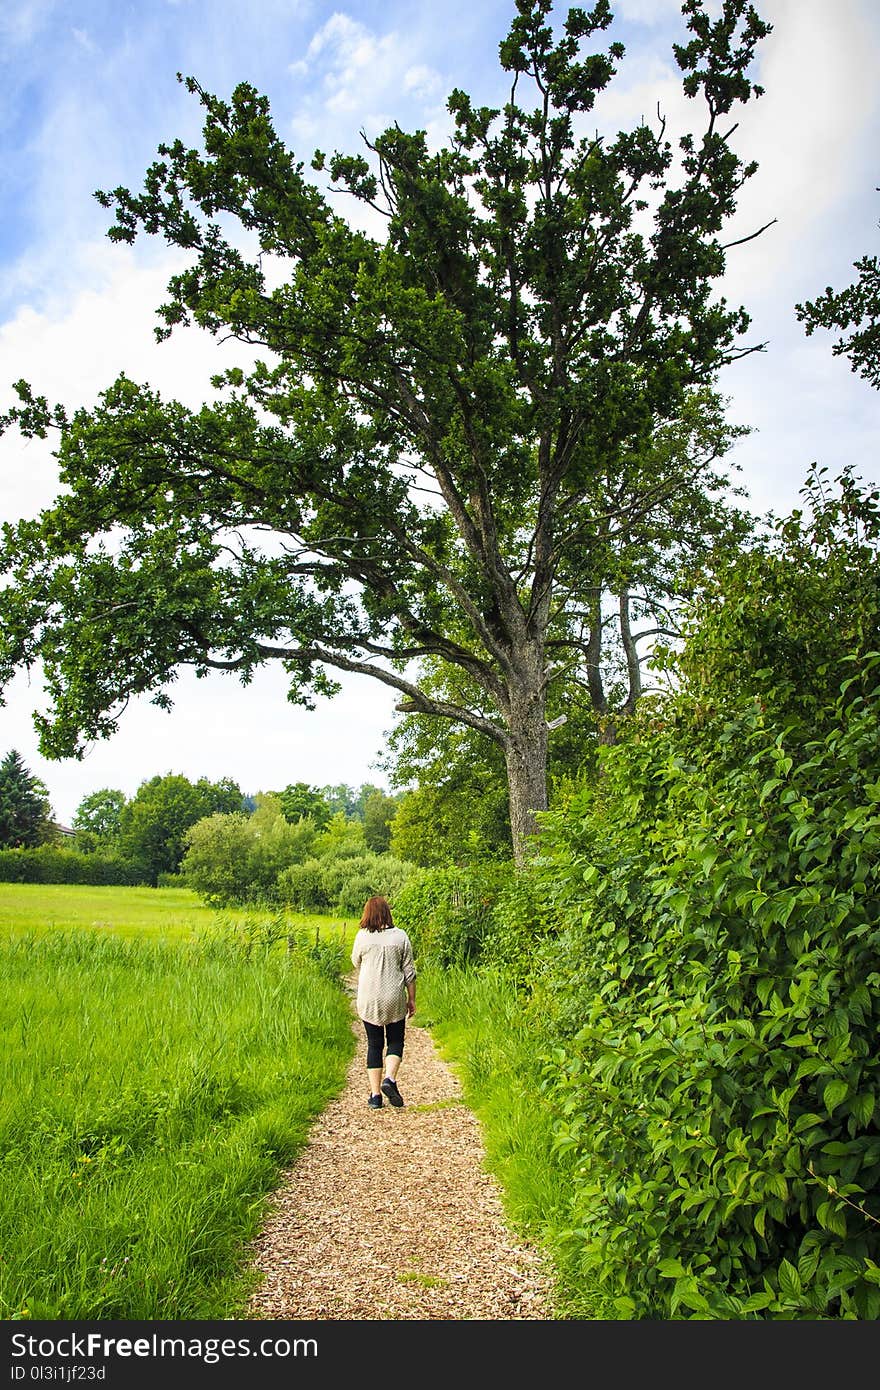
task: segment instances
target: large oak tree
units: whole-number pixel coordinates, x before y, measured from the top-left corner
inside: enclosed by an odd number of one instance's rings
[[[245,683],[262,662],[283,662],[297,703],[333,689],[330,671],[362,672],[398,690],[400,709],[460,722],[499,744],[507,771],[514,848],[519,858],[547,797],[548,701],[579,680],[603,715],[602,652],[612,598],[633,707],[641,684],[637,620],[655,625],[669,589],[669,560],[724,524],[722,459],[733,436],[714,388],[721,368],[746,352],[747,314],[712,292],[725,267],[725,229],[750,166],[733,150],[734,108],[760,92],[749,75],[756,45],[769,29],[747,2],[684,0],[685,40],[674,49],[698,129],[671,140],[661,116],[607,139],[591,130],[592,111],[624,55],[620,43],[599,43],[613,18],[606,0],[553,21],[552,0],[520,0],[499,52],[510,95],[500,110],[478,105],[459,89],[448,98],[455,131],[442,149],[394,125],[353,155],[313,156],[314,179],[275,133],[267,99],[244,83],[225,101],[185,79],[204,109],[203,149],[162,145],[139,194],[120,188],[97,196],[115,215],[112,240],[158,235],[190,256],[160,309],[160,338],[186,323],[258,348],[258,365],[221,373],[207,405],[194,411],[122,376],[89,408],[68,415],[23,384],[4,422],[36,435],[59,429],[57,455],[66,492],[39,518],[5,528],[1,679],[40,660],[54,710],[37,719],[46,756],[76,756],[83,739],[111,734],[126,699],[146,691],[161,705],[177,668],[236,671]],[[371,206],[384,230],[372,237],[345,220],[335,189]],[[449,696],[437,684],[437,667],[461,675]]]

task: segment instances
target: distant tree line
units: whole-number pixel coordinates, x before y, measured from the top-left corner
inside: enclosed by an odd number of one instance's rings
[[[30,772],[17,750],[11,750],[0,764],[0,880],[161,884],[192,869],[199,889],[212,901],[238,901],[274,895],[276,875],[311,856],[383,855],[389,851],[395,815],[402,797],[373,784],[311,786],[303,781],[290,782],[281,791],[246,794],[232,778],[192,780],[181,773],[157,775],[143,781],[131,799],[119,788],[100,788],[83,797],[72,819],[72,836],[57,825],[44,784]],[[333,907],[340,893],[315,886],[310,893],[296,892],[311,907]]]

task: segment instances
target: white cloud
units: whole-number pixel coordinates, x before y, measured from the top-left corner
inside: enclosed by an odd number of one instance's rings
[[[758,171],[742,190],[731,236],[744,236],[774,217],[778,224],[745,255],[731,256],[731,282],[754,291],[770,288],[780,275],[795,289],[800,282],[812,293],[815,288],[811,237],[830,211],[837,212],[855,194],[864,193],[866,150],[876,151],[880,91],[876,79],[880,55],[880,32],[860,0],[839,0],[831,7],[823,0],[765,0],[761,13],[775,28],[761,48],[759,75],[766,94],[744,110],[735,148],[759,163]]]
[[[420,99],[435,97],[444,85],[440,74],[421,60],[416,40],[404,33],[391,31],[383,35],[373,32],[363,23],[342,12],[335,12],[312,37],[304,59],[291,66],[297,74],[321,72],[320,97],[309,97],[297,119],[315,120],[315,108],[320,109],[322,123],[339,116],[351,117],[357,112],[357,123],[381,129],[391,123],[400,111],[388,112],[399,100],[403,74],[403,90]]]
[[[408,69],[404,75],[403,84],[406,91],[420,97],[434,97],[442,91],[442,82],[437,72],[423,64],[416,64]]]

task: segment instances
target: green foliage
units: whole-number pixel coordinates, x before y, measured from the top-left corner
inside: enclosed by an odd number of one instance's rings
[[[512,989],[528,991],[543,942],[558,929],[551,895],[547,898],[534,874],[508,861],[422,870],[412,873],[395,903],[395,920],[409,932],[420,959],[439,968],[468,965],[501,972]]]
[[[512,850],[506,773],[501,748],[471,730],[447,726],[436,727],[436,721],[424,716],[409,715],[392,730],[384,762],[395,783],[409,787],[401,792],[391,830],[391,850],[421,866],[463,865],[509,858]]]
[[[677,668],[685,681],[678,693],[636,716],[615,746],[601,750],[601,775],[546,818],[536,876],[565,929],[549,946],[533,981],[535,1017],[549,1022],[558,1039],[544,1059],[544,1089],[556,1116],[557,1152],[574,1170],[568,1239],[584,1270],[600,1281],[622,1317],[877,1318],[880,1314],[880,1065],[877,1053],[880,922],[880,604],[877,495],[842,475],[837,498],[812,493],[813,516],[777,523],[775,540],[728,566],[700,600],[699,618]],[[825,594],[825,625],[814,631]]]
[[[861,485],[848,467],[830,484],[827,468],[811,467],[802,490],[806,507],[773,522],[766,536],[754,540],[732,564],[723,564],[706,574],[683,630],[688,643],[676,661],[689,689],[710,708],[739,696],[747,673],[748,692],[763,702],[779,725],[816,733],[835,722],[835,697],[863,655],[875,644],[880,588],[876,559],[880,520],[880,490]]]
[[[52,837],[51,809],[45,785],[28,770],[17,750],[11,749],[0,763],[0,848],[10,849],[32,847],[43,843]]]
[[[474,731],[411,713],[397,722],[388,738],[383,765],[393,785],[402,788],[391,829],[392,851],[423,867],[461,866],[510,860],[513,851],[506,766],[501,747]],[[548,793],[551,804],[558,787],[588,762],[598,734],[596,715],[583,692],[576,689],[555,691],[547,703],[546,717],[554,727],[547,754]],[[451,669],[437,666],[432,677],[432,689],[450,699],[460,691],[461,682]],[[623,696],[617,686],[611,686],[608,694]]]
[[[510,883],[516,871],[510,862],[503,864],[487,864],[460,868],[452,867],[420,870],[414,873],[395,900],[395,922],[408,932],[418,958],[425,963],[441,968],[479,961],[492,930],[493,915],[501,893]]]
[[[92,852],[86,853],[55,845],[42,845],[29,849],[0,849],[0,883],[40,883],[98,885],[140,885],[149,881],[141,865],[113,856]]]
[[[209,816],[198,821],[185,832],[182,871],[185,881],[207,902],[220,906],[273,898],[278,875],[290,865],[299,863],[308,856],[317,832],[309,819],[291,823],[270,804],[266,804],[249,816],[241,812]]]
[[[290,784],[278,795],[284,816],[291,824],[303,819],[308,819],[318,829],[324,829],[329,822],[332,814],[331,809],[322,792],[302,782]]]
[[[245,813],[217,814],[199,820],[184,833],[185,852],[181,864],[181,872],[187,884],[207,902],[218,905],[247,900],[256,884],[253,863],[254,836]]]
[[[333,911],[346,916],[360,917],[364,904],[369,897],[379,895],[386,897],[393,908],[415,867],[391,854],[360,853],[337,856],[329,854],[322,858],[312,858],[284,870],[278,875],[277,892],[280,899],[298,911]]]
[[[367,825],[360,819],[349,819],[341,810],[327,820],[321,831],[309,817],[298,817],[292,823],[282,811],[283,795],[259,795],[254,813],[215,814],[199,821],[184,834],[185,854],[182,864],[185,881],[207,902],[218,906],[254,903],[284,903],[298,911],[332,911],[358,918],[367,898],[377,893],[393,898],[414,867],[393,855],[372,853],[366,847]]]
[[[401,710],[461,724],[494,742],[504,755],[517,855],[546,796],[547,701],[561,703],[584,686],[597,713],[606,708],[603,598],[614,600],[629,680],[624,706],[639,699],[636,650],[626,631],[631,616],[655,616],[680,595],[680,564],[741,520],[729,505],[730,478],[720,465],[737,435],[714,388],[722,369],[743,354],[748,315],[715,292],[726,270],[729,222],[753,165],[735,153],[733,107],[761,94],[749,75],[757,46],[770,30],[747,0],[724,0],[716,19],[701,0],[684,5],[687,42],[673,46],[696,127],[669,139],[662,119],[598,138],[593,112],[614,80],[625,50],[607,39],[609,5],[553,11],[547,0],[519,0],[499,49],[504,108],[481,105],[458,87],[448,96],[451,136],[441,148],[393,123],[356,155],[314,153],[315,182],[274,129],[268,99],[243,81],[226,100],[181,77],[203,111],[201,139],[163,143],[139,193],[120,187],[96,195],[113,216],[111,241],[157,236],[180,254],[160,315],[160,339],[187,325],[252,345],[257,360],[217,372],[206,404],[194,410],[120,374],[91,408],[54,407],[21,380],[0,424],[40,438],[57,428],[64,493],[40,516],[3,528],[0,682],[41,663],[51,708],[38,719],[42,752],[62,758],[113,732],[128,698],[146,695],[166,709],[177,669],[234,672],[246,684],[264,662],[281,662],[296,704],[336,691],[335,671],[372,676],[399,690]],[[175,870],[179,844],[149,842],[153,872]],[[437,662],[458,678],[453,699],[431,685]],[[362,206],[348,223],[327,181]],[[364,206],[384,218],[378,238],[362,231]],[[270,286],[267,263],[284,267],[284,282]]]
[[[364,853],[367,847],[364,821],[354,818],[349,818],[338,812],[330,818],[325,827],[315,838],[313,847],[315,855],[320,858],[332,859],[358,856]]]
[[[371,783],[363,783],[358,789],[346,784],[325,785],[317,789],[330,811],[331,816],[341,812],[348,819],[364,819],[366,801],[375,793],[381,793],[383,789]]]
[[[369,793],[365,801],[363,814],[365,843],[368,849],[377,854],[386,853],[390,848],[392,825],[398,806],[398,798],[376,789]]]
[[[111,848],[118,840],[121,828],[122,814],[128,798],[120,789],[101,789],[87,795],[80,801],[73,818],[72,825],[76,833],[76,844],[78,849],[87,852]]]
[[[508,865],[506,872],[498,875],[496,892],[481,947],[480,962],[484,967],[500,970],[511,986],[526,992],[530,991],[536,967],[544,943],[558,932],[559,923],[554,913],[552,895],[545,894],[541,883],[527,868],[521,869]]]
[[[289,866],[279,873],[276,886],[280,900],[296,911],[326,911],[330,906],[323,880],[324,862],[318,858],[312,857],[306,859],[303,863]]]
[[[386,897],[393,909],[412,871],[411,865],[393,855],[387,854],[369,854],[327,861],[322,874],[322,881],[330,904],[337,913],[359,916],[368,898],[378,895]]]
[[[347,784],[328,785],[318,788],[332,815],[341,812],[348,818],[358,815],[359,796],[357,791]]]
[[[875,388],[880,390],[880,263],[877,256],[866,255],[853,264],[858,275],[854,283],[836,293],[830,285],[816,300],[796,305],[797,317],[805,324],[808,337],[818,328],[843,331],[831,349],[834,355],[848,357],[853,370]]]
[[[169,774],[164,776],[157,775],[143,782],[121,813],[118,846],[121,855],[142,865],[151,882],[155,883],[159,873],[173,873],[179,870],[185,851],[186,831],[199,820],[214,813],[234,813],[240,810],[243,800],[241,791],[231,779],[226,778],[214,783],[203,777],[194,783],[182,774]]]

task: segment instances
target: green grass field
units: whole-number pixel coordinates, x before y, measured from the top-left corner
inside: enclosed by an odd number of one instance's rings
[[[342,1086],[354,1045],[349,1004],[338,982],[350,936],[342,920],[212,912],[181,890],[3,885],[0,894],[0,1178],[0,1319],[193,1319],[241,1317],[250,1285],[245,1253],[280,1173],[305,1143],[312,1119]]]
[[[219,928],[245,923],[256,924],[276,921],[279,914],[269,909],[232,909],[220,911],[205,905],[192,890],[176,888],[20,884],[0,884],[0,937],[25,931],[39,934],[60,929],[87,928],[131,938],[148,934],[152,939],[168,941],[195,940]],[[294,914],[289,917],[299,930],[315,930],[335,936],[343,932],[350,943],[358,922],[338,917]]]

